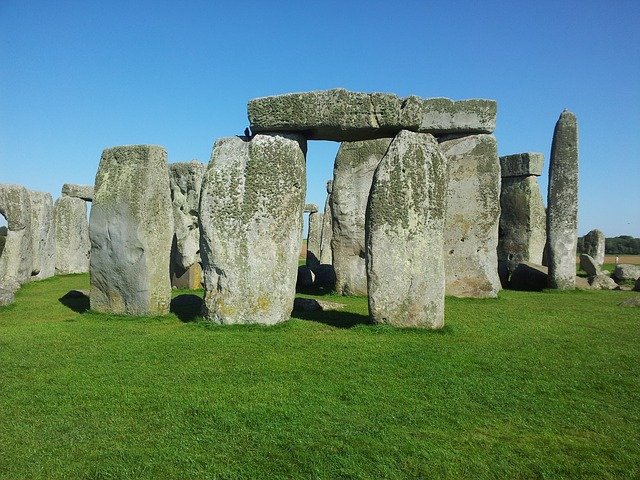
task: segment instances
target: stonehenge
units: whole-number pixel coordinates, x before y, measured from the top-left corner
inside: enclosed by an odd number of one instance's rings
[[[31,273],[32,279],[37,280],[48,278],[55,275],[56,257],[56,244],[54,220],[54,210],[52,197],[50,193],[33,191],[29,190],[31,206],[32,260],[32,269]]]
[[[332,228],[331,196],[332,188],[332,180],[327,182],[327,197],[325,202],[322,227],[321,232],[320,257],[320,264],[329,265],[333,264],[333,259],[331,247],[332,235],[333,235]]]
[[[605,236],[603,232],[597,229],[595,229],[590,231],[584,236],[583,245],[584,252],[593,258],[597,265],[601,266],[604,262],[605,250]]]
[[[33,248],[31,202],[28,190],[22,186],[11,184],[0,184],[0,214],[7,220],[7,233],[3,250],[0,256],[0,287],[10,292],[14,292],[18,289],[20,284],[24,283],[30,279],[33,268]]]
[[[89,271],[89,254],[91,248],[89,238],[89,227],[87,217],[87,209],[85,201],[77,197],[61,196],[56,201],[54,205],[55,259],[55,274],[83,273]]]
[[[312,267],[320,265],[322,232],[324,214],[317,211],[309,213],[308,233],[307,242],[306,262],[307,266]]]
[[[88,202],[92,202],[94,194],[94,185],[88,185],[70,184],[68,183],[63,185],[62,190],[62,195],[77,198],[79,198]]]

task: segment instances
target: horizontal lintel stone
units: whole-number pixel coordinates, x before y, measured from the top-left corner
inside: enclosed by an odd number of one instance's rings
[[[532,176],[530,175],[541,176],[544,162],[544,156],[542,153],[528,152],[524,153],[514,154],[500,157],[501,171],[501,177]]]

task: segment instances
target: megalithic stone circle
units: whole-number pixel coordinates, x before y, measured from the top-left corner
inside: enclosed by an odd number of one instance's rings
[[[236,137],[224,138],[216,141],[203,183],[200,202],[201,252],[205,283],[204,316],[212,322],[223,324],[253,323],[274,324],[288,320],[294,302],[306,186],[306,138],[297,135],[257,134],[250,139]]]
[[[60,196],[54,204],[54,216],[56,259],[55,268],[56,274],[84,273],[89,271],[89,256],[91,248],[89,236],[89,227],[87,217],[87,209],[86,202],[79,198],[67,196]]]
[[[434,137],[428,134],[401,131],[393,140],[375,172],[371,188],[366,217],[366,262],[369,291],[369,310],[373,322],[408,327],[442,328],[444,322],[444,303],[445,281],[443,253],[446,192],[446,158],[441,152]]]
[[[575,288],[577,233],[578,194],[578,132],[576,116],[571,112],[565,109],[557,121],[554,132],[550,159],[547,210],[547,234],[549,277],[549,287],[562,290],[570,290]]]
[[[169,264],[172,238],[174,229],[167,156],[163,147],[148,145],[133,145],[110,148],[103,151],[95,181],[95,193],[90,218],[91,257],[90,272],[91,283],[90,304],[92,309],[99,312],[136,315],[159,315],[168,313],[171,297],[171,288],[169,274]]]

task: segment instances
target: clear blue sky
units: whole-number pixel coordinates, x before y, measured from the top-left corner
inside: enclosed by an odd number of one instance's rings
[[[580,179],[579,234],[598,227],[608,235],[640,235],[640,1],[439,2],[425,1],[224,2],[220,1],[44,1],[0,0],[0,5],[0,181],[51,192],[57,198],[63,183],[93,183],[101,151],[110,146],[142,143],[161,144],[167,149],[170,163],[196,158],[207,163],[215,138],[238,134],[247,126],[246,103],[251,98],[289,92],[343,87],[356,91],[377,91],[426,97],[489,98],[498,100],[497,138],[501,155],[526,151],[543,151],[547,163],[554,125],[564,107],[576,112],[580,131]],[[331,177],[337,143],[310,141],[308,159],[308,201],[323,205],[325,181]],[[546,199],[546,173],[540,180]]]

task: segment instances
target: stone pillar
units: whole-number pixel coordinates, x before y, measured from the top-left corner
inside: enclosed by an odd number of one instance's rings
[[[93,311],[135,315],[160,315],[168,313],[171,296],[169,269],[171,243],[174,229],[166,151],[162,147],[146,145],[112,147],[103,151],[95,182],[95,194],[90,218],[91,262],[90,270],[91,280],[90,304]]]
[[[604,263],[605,249],[605,236],[603,232],[597,229],[593,229],[584,236],[584,253],[592,257],[596,264],[600,266]]]
[[[21,284],[30,279],[33,263],[33,249],[31,215],[31,203],[28,191],[22,186],[10,184],[0,184],[0,214],[7,220],[7,233],[4,247],[0,256],[0,289],[4,289],[14,293]]]
[[[33,250],[32,279],[37,280],[48,278],[55,275],[55,268],[56,256],[53,206],[53,202],[51,194],[45,192],[29,191],[31,206],[32,240]]]
[[[323,219],[323,214],[318,212],[313,212],[309,214],[309,222],[307,242],[306,265],[310,267],[317,267],[320,263],[320,249]]]
[[[374,322],[411,327],[441,328],[444,323],[444,299],[445,279],[443,253],[443,231],[445,223],[446,183],[446,160],[432,135],[401,131],[393,140],[375,172],[368,204],[366,220],[366,267],[369,292],[369,311]]]
[[[392,138],[349,142],[342,143],[335,159],[333,184],[330,205],[332,215],[333,235],[331,243],[336,279],[336,292],[342,295],[367,295],[367,282],[365,260],[365,213],[374,172],[390,145]]]
[[[298,135],[257,134],[250,139],[235,137],[220,139],[215,144],[202,186],[200,209],[202,263],[205,281],[205,316],[212,322],[224,324],[249,323],[274,324],[288,320],[293,306],[306,190],[305,170],[306,138]]]
[[[541,265],[546,238],[546,214],[537,178],[541,175],[544,161],[543,153],[522,153],[500,157],[502,181],[500,200],[501,211],[498,244],[498,254],[499,270],[502,276],[503,284],[507,284],[509,278],[519,263],[526,262]]]
[[[448,177],[446,222],[444,244],[444,257],[446,277],[446,294],[454,296],[479,298],[496,297],[501,286],[498,274],[497,254],[498,234],[498,226],[500,214],[500,165],[497,153],[497,144],[493,135],[480,134],[442,141],[439,146],[447,160]]]
[[[326,198],[323,216],[323,221],[321,234],[320,255],[320,263],[326,265],[332,265],[332,252],[331,248],[332,232],[332,218],[330,202],[331,202],[332,182],[331,180],[327,182],[327,198]]]
[[[64,274],[81,273],[89,272],[89,255],[91,248],[89,237],[89,228],[87,218],[87,209],[85,201],[79,198],[67,196],[62,196],[56,200],[54,207],[54,219],[56,252],[55,271],[58,275]]]
[[[201,185],[206,169],[206,165],[195,160],[190,162],[173,163],[169,165],[170,184],[174,221],[174,231],[170,267],[172,285],[181,288],[197,289],[201,287],[200,248],[200,233],[198,215]]]
[[[578,133],[576,116],[568,110],[564,110],[555,126],[550,159],[547,210],[547,232],[549,275],[549,287],[564,290],[575,289],[577,233],[578,189]]]

